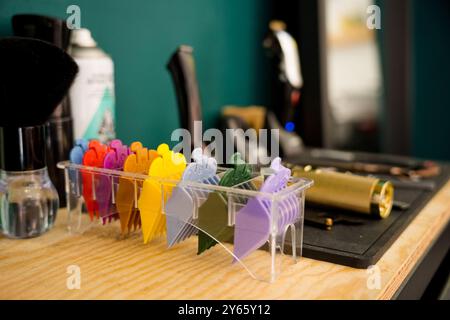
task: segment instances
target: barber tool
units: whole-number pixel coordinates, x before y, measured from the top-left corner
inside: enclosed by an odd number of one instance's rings
[[[48,122],[49,141],[46,152],[47,164],[49,175],[58,192],[60,201],[60,207],[65,206],[64,172],[57,169],[56,164],[61,161],[67,160],[67,156],[73,145],[73,125],[71,113],[71,106],[68,96],[65,96],[49,117]],[[41,15],[29,14],[17,14],[12,17],[12,25],[13,31],[16,36],[33,38],[48,42],[67,52],[71,31],[67,26],[65,20]]]
[[[192,225],[192,217],[194,213],[194,200],[191,193],[187,189],[180,186],[176,186],[173,191],[172,194],[165,207],[167,228],[167,246],[171,247],[176,244],[193,235],[196,234],[196,228]]]
[[[303,143],[300,137],[295,131],[295,115],[297,107],[299,104],[303,83],[298,48],[296,41],[286,30],[286,25],[283,21],[274,20],[269,23],[269,33],[262,43],[268,53],[274,60],[274,69],[271,88],[273,88],[272,99],[272,110],[267,112],[267,129],[279,129],[279,139],[282,153],[284,157],[297,157],[303,150]]]
[[[299,56],[297,44],[295,40],[286,30],[286,25],[283,21],[274,20],[269,23],[269,33],[264,40],[263,45],[267,50],[268,54],[277,59],[276,72],[278,81],[274,81],[275,93],[275,104],[277,107],[274,111],[278,119],[284,126],[293,121],[295,110],[299,102],[301,93],[301,89],[303,85],[303,80],[301,72]]]
[[[298,49],[297,45],[294,39],[290,34],[286,32],[286,25],[280,21],[271,21],[269,25],[269,33],[264,40],[263,44],[270,56],[274,58],[274,74],[271,88],[273,88],[271,108],[265,112],[265,128],[278,131],[278,137],[270,135],[270,139],[278,139],[280,146],[280,151],[283,156],[289,158],[294,158],[300,155],[303,150],[303,143],[301,138],[295,131],[295,112],[299,103],[303,84]],[[253,121],[249,121],[241,115],[234,113],[231,117],[229,110],[224,110],[222,118],[222,127],[226,128],[235,129],[239,128],[246,130],[249,128],[255,128]],[[242,133],[237,132],[236,143],[237,150],[244,154],[244,150],[248,149],[245,137]],[[250,148],[249,152],[257,153],[251,156],[259,158],[275,153],[265,148],[258,147],[258,149]],[[257,163],[262,162],[258,159]]]
[[[441,168],[439,164],[428,160],[423,161],[411,158],[392,155],[357,152],[352,152],[328,149],[311,149],[304,153],[299,157],[293,159],[296,164],[305,166],[309,165],[313,166],[317,169],[324,168],[344,172],[349,171],[360,175],[368,174],[369,177],[373,177],[382,180],[389,180],[395,188],[424,190],[431,191],[436,188],[436,182],[426,178],[431,178],[440,174]],[[292,167],[292,164],[285,164]]]
[[[130,152],[129,148],[125,145],[123,145],[121,141],[117,139],[110,141],[109,150],[104,159],[103,168],[107,169],[116,170],[123,170],[124,163]],[[105,177],[105,184],[108,183],[110,187],[107,188],[111,190],[111,195],[105,198],[105,202],[103,206],[99,206],[100,218],[101,216],[104,224],[108,221],[110,222],[113,218],[116,219],[118,218],[118,213],[115,209],[111,209],[111,205],[115,205],[116,202],[115,187],[118,183],[118,177]],[[106,202],[107,199],[112,201]]]
[[[329,217],[311,217],[305,216],[304,219],[304,223],[305,225],[325,230],[329,231],[332,229],[333,223],[333,219]]]
[[[245,107],[233,106],[224,106],[222,109],[222,117],[237,117],[245,121],[248,126],[258,131],[265,128],[266,114],[266,108],[262,106],[249,106]]]
[[[394,200],[393,203],[393,209],[404,211],[409,209],[411,204],[403,201]]]
[[[232,242],[234,231],[233,227],[228,225],[228,218],[227,201],[222,194],[216,192],[212,192],[207,199],[199,209],[198,218],[198,226],[200,230],[198,233],[198,255],[217,244],[217,242]],[[246,188],[243,183],[251,179],[251,166],[243,161],[240,154],[236,153],[231,158],[230,162],[233,166],[233,168],[227,170],[220,180],[219,185],[228,187],[240,185],[241,188]]]
[[[186,161],[184,157],[181,153],[175,153],[169,149],[168,144],[162,144],[158,146],[157,151],[160,157],[154,159],[150,166],[149,173],[150,178],[146,179],[143,184],[142,190],[138,202],[138,206],[140,213],[144,244],[151,240],[156,236],[162,235],[165,231],[165,226],[166,222],[165,217],[162,213],[162,200],[165,203],[170,196],[174,185],[160,182],[158,178],[170,179],[175,183],[180,180],[183,172],[186,166]]]
[[[71,150],[69,154],[69,156],[70,162],[75,164],[82,165],[84,154],[88,149],[88,141],[84,139],[77,139],[74,146]],[[77,172],[73,171],[69,171],[69,175],[71,175],[71,181],[76,181],[76,185],[77,189],[76,194],[77,196],[81,195],[82,191],[81,175]]]
[[[394,195],[394,190],[392,184],[388,181],[384,181],[379,179],[368,177],[364,177],[347,173],[342,173],[323,170],[312,170],[311,166],[302,167],[298,166],[292,167],[293,176],[314,180],[314,185],[306,193],[306,201],[319,205],[345,209],[379,218],[386,218],[390,215],[393,203]]]
[[[257,196],[248,200],[247,204],[237,212],[236,219],[234,237],[234,261],[243,259],[255,250],[261,247],[268,241],[271,230],[271,220],[277,225],[277,235],[283,235],[287,228],[298,220],[300,212],[300,204],[294,193],[275,203],[270,200],[261,196]],[[260,191],[267,193],[274,193],[286,188],[291,175],[291,170],[281,165],[281,159],[278,157],[272,161],[270,168],[275,172],[266,179],[261,187]],[[274,218],[271,216],[272,206],[277,207]]]
[[[259,143],[252,145],[251,146],[246,135],[249,129],[259,130],[261,123],[265,124],[266,118],[266,108],[257,106],[243,107],[234,107],[227,106],[222,109],[222,114],[220,122],[220,127],[225,136],[228,141],[235,141],[235,150],[243,156],[245,161],[257,164],[261,164],[261,159],[267,159],[269,155],[265,144]],[[226,153],[226,147],[223,152]]]
[[[304,218],[304,224],[310,226],[322,229],[329,231],[333,229],[331,228],[336,225],[357,226],[365,224],[363,220],[349,217],[338,214],[322,213],[313,216],[306,214]]]
[[[99,208],[104,206],[105,201],[109,201],[110,187],[108,183],[103,175],[97,175],[93,172],[88,172],[84,170],[82,171],[83,189],[83,195],[91,220],[95,217],[99,218],[100,215]],[[108,151],[108,147],[102,144],[97,140],[91,140],[89,143],[89,148],[85,153],[83,157],[83,165],[92,167],[101,168],[103,167],[104,159]],[[104,199],[108,197],[108,200]]]
[[[251,165],[247,164],[241,157],[241,153],[235,153],[231,158],[230,163],[232,164],[233,168],[225,172],[220,181],[219,185],[224,186],[233,186],[241,183],[250,179],[251,179],[251,174],[252,170]]]
[[[80,165],[82,164],[83,157],[85,152],[87,151],[89,147],[88,145],[88,141],[84,139],[77,139],[75,142],[74,146],[71,150],[69,154],[69,158],[72,163]]]
[[[432,169],[431,175],[432,173],[438,174],[440,170],[439,165],[432,161],[426,160],[421,160],[403,156],[384,154],[379,154],[360,152],[355,152],[327,149],[312,149],[308,152],[310,158],[315,159],[332,160],[344,162],[353,162],[379,164],[389,165],[393,167],[421,168],[423,169],[427,168]]]
[[[392,185],[393,183],[394,188],[411,189],[416,189],[428,191],[432,191],[436,189],[436,185],[435,181],[419,180],[409,180],[391,179]],[[380,178],[382,178],[379,176],[375,176]]]
[[[122,141],[118,139],[113,139],[109,144],[109,150],[104,159],[104,168],[114,170],[122,170],[124,163],[126,159],[130,153],[128,146],[122,144]]]
[[[141,182],[131,178],[121,177],[119,179],[119,185],[116,197],[116,205],[119,215],[122,235],[128,233],[133,227],[136,228],[140,223],[140,216],[138,213],[138,205],[137,201],[138,197],[138,191],[142,186]],[[150,165],[155,158],[159,157],[158,153],[154,150],[149,150],[143,147],[142,143],[138,142],[133,142],[130,147],[130,153],[125,160],[123,166],[123,171],[131,173],[148,174]]]
[[[154,159],[160,157],[156,150],[150,149],[145,153],[147,148],[142,148],[145,150],[140,150],[140,149],[136,151],[136,162],[134,161],[132,162],[137,164],[133,172],[135,172],[143,174],[148,175],[149,170],[150,166]],[[134,185],[135,190],[135,194],[133,198],[133,204],[134,204],[128,224],[128,231],[136,229],[141,226],[140,214],[138,206],[138,192],[142,189],[143,181],[137,180]],[[126,171],[130,171],[127,168]]]
[[[13,238],[27,238],[40,235],[48,230],[53,226],[59,204],[58,195],[55,188],[49,178],[45,153],[48,139],[48,119],[67,92],[78,70],[77,66],[71,57],[59,48],[46,42],[29,38],[12,37],[0,39],[0,104],[4,111],[0,119],[0,203],[0,217],[3,235]]]
[[[194,214],[195,208],[201,207],[204,202],[207,198],[210,191],[202,189],[184,187],[181,182],[173,190],[172,195],[168,201],[165,208],[167,223],[167,238],[168,248],[180,242],[197,233],[194,220]],[[192,157],[194,161],[187,166],[182,176],[182,181],[193,181],[208,184],[218,185],[219,179],[216,174],[217,168],[217,164],[216,159],[203,155],[201,147],[193,150]]]
[[[171,57],[167,65],[167,68],[171,74],[175,88],[179,110],[181,123],[181,127],[188,130],[195,141],[196,138],[194,128],[194,122],[202,120],[201,104],[195,67],[195,63],[193,55],[193,48],[182,44]]]
[[[421,161],[410,159],[401,160],[391,156],[382,156],[374,154],[364,154],[359,157],[351,153],[347,152],[332,150],[324,150],[314,149],[309,152],[309,155],[304,155],[295,160],[296,164],[303,165],[311,165],[315,167],[330,167],[355,173],[361,173],[381,175],[387,175],[402,178],[409,178],[416,183],[417,179],[433,177],[439,175],[441,170],[439,165],[432,161]]]

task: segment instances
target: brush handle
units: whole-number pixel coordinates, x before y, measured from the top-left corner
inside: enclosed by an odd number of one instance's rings
[[[13,172],[29,171],[46,168],[46,157],[45,152],[47,143],[48,131],[48,124],[47,124],[33,126],[21,127],[8,126],[2,127],[0,125],[0,169],[4,171]]]
[[[197,80],[194,59],[192,54],[193,50],[190,46],[180,46],[172,56],[167,65],[167,67],[172,76],[176,92],[181,120],[181,126],[189,131],[192,137],[194,136],[194,121],[202,121],[201,109],[201,105]]]

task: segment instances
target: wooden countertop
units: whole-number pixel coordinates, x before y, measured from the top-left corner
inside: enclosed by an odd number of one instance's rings
[[[65,229],[65,210],[60,211],[56,226],[46,234],[37,238],[25,240],[12,240],[0,237],[0,299],[209,299],[390,299],[411,271],[443,229],[450,218],[450,181],[417,216],[377,264],[380,271],[381,285],[379,289],[369,289],[367,285],[369,273],[364,270],[303,258],[297,264],[286,267],[274,283],[267,283],[254,280],[241,268],[225,266],[216,259],[224,259],[229,262],[231,257],[223,250],[210,250],[200,257],[196,257],[196,239],[189,240],[166,251],[163,238],[145,246],[138,236],[122,240],[117,239],[117,230],[110,227],[93,227],[81,235],[70,235]],[[81,289],[67,290],[67,268],[71,265],[79,265],[81,274]],[[265,251],[257,251],[261,256],[266,255]]]

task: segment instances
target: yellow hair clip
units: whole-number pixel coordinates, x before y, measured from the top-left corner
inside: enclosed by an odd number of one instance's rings
[[[175,185],[167,183],[161,183],[158,178],[170,180],[175,182],[180,180],[183,172],[186,166],[186,162],[185,158],[182,154],[171,151],[167,144],[162,144],[157,147],[157,152],[160,157],[157,158],[152,162],[148,173],[151,178],[144,180],[143,187],[138,202],[140,213],[144,244],[156,237],[165,233],[166,221],[165,217],[162,212],[162,201],[166,202],[169,197]]]

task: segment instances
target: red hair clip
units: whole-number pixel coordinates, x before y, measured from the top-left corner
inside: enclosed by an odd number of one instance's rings
[[[95,215],[99,219],[99,208],[97,200],[102,198],[102,183],[100,175],[90,172],[82,171],[83,183],[83,196],[91,219],[92,221]],[[96,140],[90,141],[88,150],[85,153],[83,157],[83,165],[92,167],[101,168],[103,167],[104,159],[109,149],[106,145],[101,144],[100,142]]]

